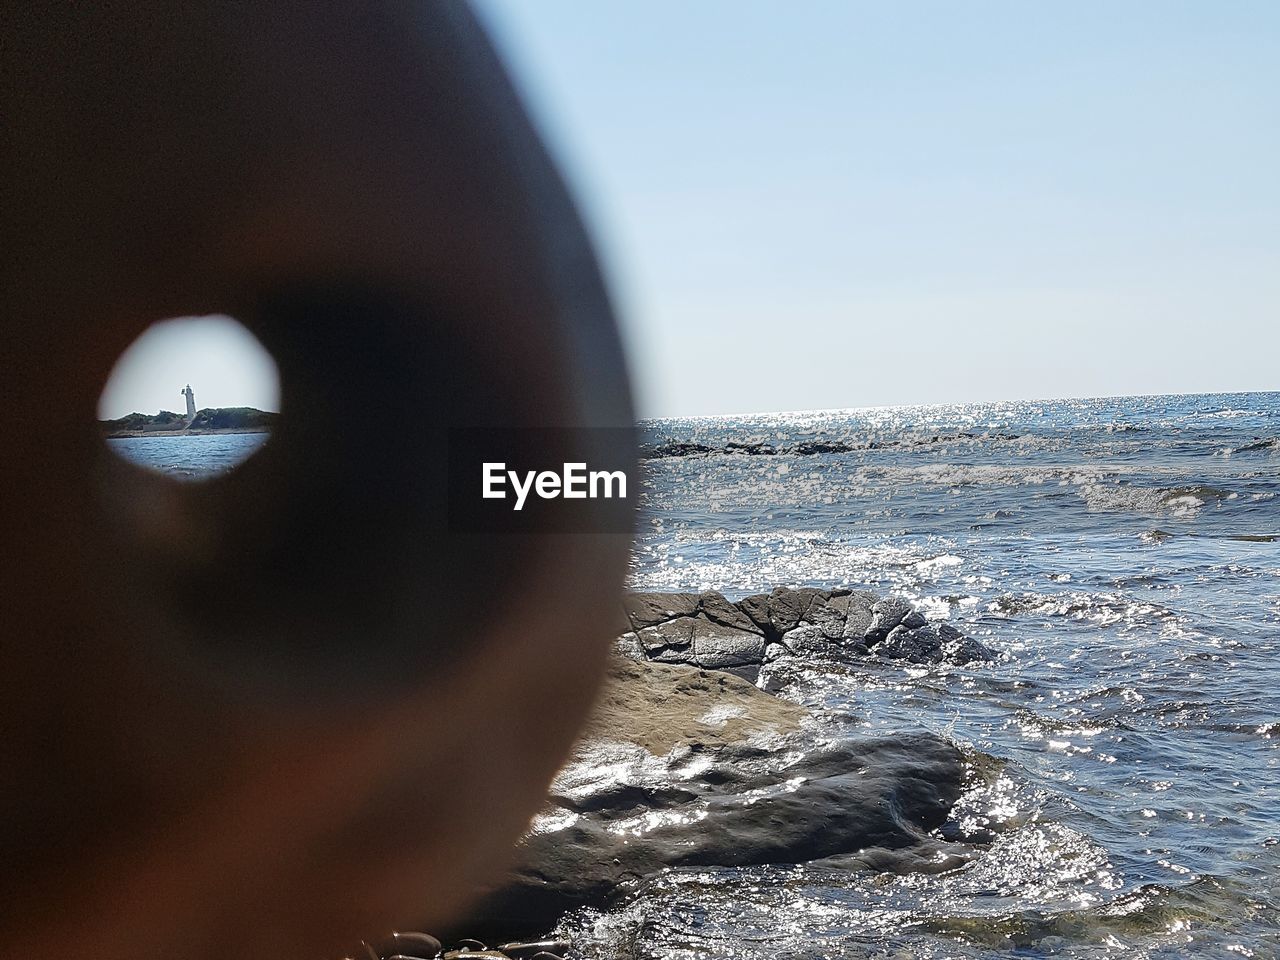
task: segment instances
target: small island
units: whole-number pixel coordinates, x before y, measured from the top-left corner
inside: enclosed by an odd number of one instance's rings
[[[98,421],[106,438],[130,438],[134,437],[253,433],[269,433],[279,419],[280,414],[249,407],[202,408],[189,417],[168,410],[151,415],[134,412],[118,419]]]
[[[98,421],[106,438],[254,433],[269,433],[279,418],[279,414],[250,407],[236,407],[196,409],[194,391],[189,382],[180,392],[186,403],[186,415],[164,410],[152,415],[134,412],[118,419]]]

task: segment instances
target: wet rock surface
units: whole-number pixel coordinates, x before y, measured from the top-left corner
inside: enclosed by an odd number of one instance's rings
[[[733,870],[809,865],[816,868],[868,871],[945,862],[939,832],[961,792],[966,766],[959,749],[941,737],[918,731],[854,737],[847,719],[817,714],[767,691],[785,688],[785,676],[820,663],[827,668],[865,658],[920,664],[963,664],[995,659],[996,653],[945,623],[932,623],[907,600],[861,591],[787,587],[733,601],[718,593],[633,593],[624,599],[625,631],[618,639],[611,674],[592,719],[518,852],[517,865],[504,885],[488,893],[468,929],[533,936],[544,934],[571,910],[602,906],[670,871]]]
[[[374,944],[362,943],[360,949],[345,960],[462,960],[469,958],[496,958],[500,960],[562,960],[569,955],[572,943],[562,938],[525,942],[508,942],[496,947],[489,947],[482,941],[470,938],[457,938],[447,947],[443,941],[434,936],[419,932],[397,932]]]
[[[625,885],[673,868],[796,864],[916,846],[944,822],[960,791],[964,763],[957,748],[924,732],[863,739],[836,736],[799,706],[771,695],[729,672],[616,656],[609,683],[590,728],[552,787],[549,803],[524,842],[508,885],[491,893],[472,919],[475,929],[548,930],[568,909],[605,903]],[[784,597],[773,607],[770,631],[801,629],[830,598],[818,592]],[[679,603],[640,599],[641,630],[702,616],[703,607],[685,596]],[[765,640],[762,632],[742,630],[762,653]],[[684,625],[671,628],[683,638]],[[696,651],[698,633],[688,643]]]
[[[728,672],[755,682],[762,666],[786,658],[846,659],[871,655],[919,664],[947,663],[960,666],[997,658],[996,652],[945,623],[932,624],[905,599],[878,596],[864,591],[780,587],[768,594],[756,594],[733,603],[719,593],[637,593],[628,596],[623,604],[631,629],[619,638],[619,650],[631,658]]]

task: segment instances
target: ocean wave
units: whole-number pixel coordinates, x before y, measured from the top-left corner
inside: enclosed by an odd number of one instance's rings
[[[1018,947],[1029,956],[1058,955],[1066,945],[1096,944],[1099,956],[1148,956],[1132,947],[1186,944],[1187,921],[1195,920],[1198,942],[1222,943],[1226,919],[1255,933],[1260,920],[1249,916],[1247,891],[1204,887],[1196,877],[1182,885],[1128,885],[1104,847],[1073,828],[1045,820],[1000,835],[986,848],[935,843],[936,868],[924,862],[927,851],[868,850],[864,855],[889,863],[920,861],[914,869],[901,868],[879,873],[813,865],[807,867],[677,868],[634,887],[611,910],[579,910],[569,915],[557,930],[594,960],[658,956],[687,959],[731,956],[740,960],[808,956],[865,956],[870,945],[890,945],[893,957],[977,959]],[[1225,916],[1216,922],[1210,902]]]
[[[695,502],[718,500],[737,505],[753,504],[822,503],[829,497],[834,502],[862,501],[876,507],[893,488],[921,486],[945,489],[1057,486],[1065,487],[1102,486],[1107,481],[1134,475],[1138,468],[1127,464],[1034,465],[933,463],[913,465],[827,465],[806,471],[771,466],[768,470],[745,471],[738,467],[703,460],[708,466],[695,472],[683,469],[676,473],[652,475],[650,502],[686,506],[693,497]]]
[[[1269,543],[1280,542],[1280,534],[1266,533],[1233,533],[1211,534],[1189,532],[1181,534],[1177,534],[1157,528],[1142,533],[1139,538],[1144,542],[1157,545],[1179,536],[1209,540],[1221,540],[1246,543]]]
[[[1152,602],[1135,600],[1119,593],[1104,593],[1075,592],[1050,594],[1027,592],[1018,594],[1006,593],[990,601],[986,608],[988,614],[1003,619],[1011,619],[1028,616],[1062,618],[1079,621],[1088,621],[1101,626],[1144,623],[1177,622],[1180,618],[1173,610]]]
[[[1207,485],[1199,485],[1172,487],[1145,487],[1125,485],[1090,484],[1080,486],[1080,494],[1090,509],[1156,514],[1191,515],[1210,503],[1234,500],[1239,495],[1232,491]]]
[[[644,591],[718,590],[734,598],[782,585],[821,585],[892,590],[914,600],[938,580],[964,579],[965,558],[948,550],[944,543],[937,544],[888,542],[874,545],[856,545],[830,540],[816,531],[786,531],[755,533],[720,530],[712,531],[676,531],[659,541],[640,541],[633,552],[630,589]]]
[[[1280,438],[1267,438],[1265,439],[1259,439],[1244,445],[1234,448],[1230,453],[1237,454],[1252,452],[1269,451],[1280,450]]]

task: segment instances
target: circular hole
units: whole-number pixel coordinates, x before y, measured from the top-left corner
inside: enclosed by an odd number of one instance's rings
[[[98,421],[108,447],[122,458],[179,480],[206,480],[237,468],[263,446],[280,414],[280,375],[275,361],[253,334],[232,317],[218,315],[175,319],[154,323],[119,357],[98,402]]]

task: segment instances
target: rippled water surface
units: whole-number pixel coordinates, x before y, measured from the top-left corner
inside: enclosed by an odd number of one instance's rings
[[[852,586],[897,593],[1004,652],[1000,662],[964,669],[866,661],[862,666],[806,671],[782,694],[880,732],[924,728],[950,737],[975,757],[971,789],[942,832],[960,855],[940,872],[880,875],[781,867],[669,872],[614,911],[579,913],[565,924],[598,957],[1278,957],[1280,944],[1280,614],[1280,393],[940,406],[653,422],[647,425],[650,447],[693,442],[714,451],[647,460],[646,521],[633,563],[632,584],[644,590],[721,590],[733,598],[779,585]],[[760,455],[714,452],[731,443],[762,443],[780,451],[820,441],[841,453]]]
[[[648,459],[644,526],[633,562],[632,585],[652,590],[720,590],[734,598],[780,585],[853,586],[900,594],[1003,652],[1001,661],[969,668],[908,666],[875,660],[803,671],[781,694],[875,733],[925,728],[955,740],[972,756],[971,787],[938,838],[951,852],[933,871],[895,875],[784,867],[672,871],[645,885],[614,910],[574,913],[563,924],[586,956],[608,960],[721,958],[1280,957],[1280,563],[1280,393],[942,406],[669,421],[647,424],[649,445],[763,443],[777,450],[821,442],[844,452],[802,455],[699,454]],[[264,440],[263,436],[122,439],[126,454],[181,477],[221,470]]]
[[[158,471],[179,480],[199,480],[231,470],[252,456],[269,438],[269,433],[262,432],[241,434],[206,434],[117,438],[107,440],[109,447],[123,458]]]

